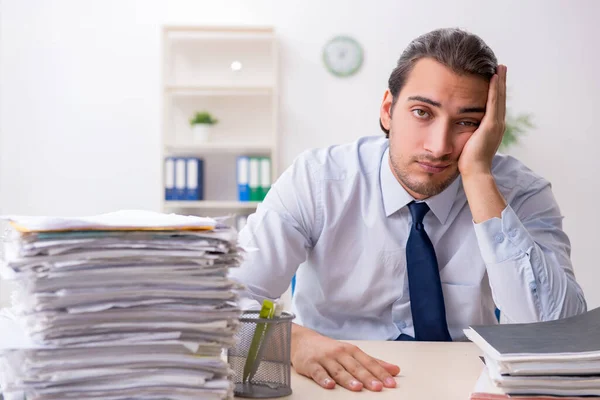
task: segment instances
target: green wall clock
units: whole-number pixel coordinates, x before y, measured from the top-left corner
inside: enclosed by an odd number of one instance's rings
[[[340,77],[348,77],[354,75],[360,68],[363,62],[363,50],[360,44],[354,39],[348,36],[341,35],[333,38],[324,46],[323,53],[323,60],[326,67],[333,75]]]

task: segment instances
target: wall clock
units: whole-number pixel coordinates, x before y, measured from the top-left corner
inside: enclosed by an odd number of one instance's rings
[[[338,77],[346,77],[354,75],[360,68],[363,62],[363,50],[360,44],[354,39],[348,36],[344,36],[340,35],[333,38],[324,46],[323,53],[323,60],[329,72]]]

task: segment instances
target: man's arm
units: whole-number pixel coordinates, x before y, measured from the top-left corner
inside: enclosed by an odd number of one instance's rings
[[[230,277],[247,287],[241,295],[245,300],[252,299],[261,302],[263,298],[275,299],[280,297],[288,287],[299,265],[306,260],[307,254],[317,241],[321,231],[323,222],[322,196],[323,180],[319,178],[318,163],[309,161],[305,155],[299,157],[289,169],[285,171],[273,186],[255,214],[251,215],[246,226],[240,233],[239,241],[242,246],[258,250],[248,252],[241,266],[230,271]],[[354,346],[328,338],[300,325],[293,324],[291,356],[292,364],[298,373],[311,378],[321,386],[330,389],[338,384],[352,391],[359,391],[364,388],[379,392],[384,387],[395,387],[396,383],[392,376],[399,373],[399,367],[372,358]]]
[[[562,217],[548,182],[541,180],[532,184],[526,193],[515,200],[513,206],[506,206],[501,212],[499,217],[492,217],[484,221],[474,216],[474,226],[482,256],[485,261],[494,299],[505,318],[510,322],[532,322],[558,319],[582,313],[587,308],[581,287],[576,281],[570,259],[570,244],[567,236],[562,229]],[[485,201],[486,190],[497,192],[494,182],[494,188],[487,188],[483,185],[472,187],[477,194],[472,194],[471,198]]]
[[[230,276],[247,287],[242,296],[252,298],[260,302],[265,298],[277,299],[286,291],[299,265],[306,260],[307,254],[318,238],[322,223],[321,186],[305,156],[300,156],[291,167],[286,170],[274,184],[254,214],[250,215],[245,226],[239,234],[239,243],[248,250],[240,267],[230,270]]]
[[[549,185],[530,188],[518,210],[524,219],[519,218],[500,193],[492,174],[492,160],[501,142],[505,127],[506,91],[506,67],[500,65],[490,83],[485,115],[480,125],[466,144],[459,160],[459,166],[467,199],[472,213],[479,245],[486,265],[495,302],[510,322],[529,322],[554,319],[573,315],[586,311],[586,305],[582,291],[575,279],[570,260],[570,247],[568,239],[562,230],[561,217]]]

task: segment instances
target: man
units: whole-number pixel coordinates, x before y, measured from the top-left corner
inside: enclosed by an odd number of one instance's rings
[[[400,368],[372,358],[355,347],[334,339],[411,340],[447,341],[464,339],[462,330],[472,324],[496,324],[496,306],[508,322],[532,322],[572,316],[587,310],[583,294],[575,279],[570,260],[570,243],[562,228],[562,218],[548,182],[511,157],[496,154],[505,129],[506,67],[498,64],[494,53],[478,36],[456,29],[443,29],[427,33],[409,44],[391,75],[380,110],[380,124],[387,137],[364,137],[351,144],[304,152],[283,174],[240,234],[241,245],[258,247],[232,275],[246,286],[248,297],[277,299],[286,289],[295,273],[297,278],[292,307],[297,316],[292,332],[292,363],[297,372],[310,377],[327,389],[339,384],[350,390],[378,390],[396,385],[392,377]]]

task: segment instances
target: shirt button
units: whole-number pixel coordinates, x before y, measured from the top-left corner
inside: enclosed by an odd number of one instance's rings
[[[535,282],[531,282],[529,285],[529,287],[532,291],[536,291],[537,287],[537,284]]]
[[[401,321],[399,322],[398,322],[397,326],[401,329],[405,329],[407,325],[405,321]]]
[[[503,242],[505,237],[504,234],[500,233],[499,233],[495,236],[495,240],[497,243],[501,243]]]
[[[515,229],[511,229],[513,230],[509,231],[509,237],[511,238],[515,238],[517,235],[517,230]]]

